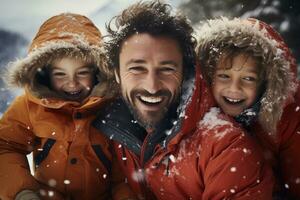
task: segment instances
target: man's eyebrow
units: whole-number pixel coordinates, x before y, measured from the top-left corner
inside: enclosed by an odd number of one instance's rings
[[[159,63],[162,65],[175,65],[173,66],[178,67],[178,63],[171,60],[170,61],[166,60],[168,61],[163,61]]]
[[[127,62],[126,62],[125,66],[126,64],[126,66],[133,63],[140,64],[138,63],[142,64],[140,63],[146,63],[146,61],[142,59],[131,59]]]

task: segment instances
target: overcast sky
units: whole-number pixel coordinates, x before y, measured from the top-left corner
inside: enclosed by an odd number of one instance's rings
[[[64,12],[73,12],[85,15],[91,18],[98,27],[103,31],[105,22],[106,22],[112,17],[118,14],[122,10],[138,0],[48,0],[0,0],[0,28],[20,33],[30,40],[34,35],[37,31],[39,27],[45,20],[54,15]],[[175,8],[178,4],[179,0],[167,0],[165,1],[171,3]],[[100,10],[101,13],[97,12]]]

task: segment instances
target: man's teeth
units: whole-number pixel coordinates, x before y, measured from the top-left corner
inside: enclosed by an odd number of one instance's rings
[[[140,96],[141,100],[146,102],[149,103],[158,103],[162,101],[162,97],[152,97]]]
[[[228,102],[237,103],[242,101],[242,99],[233,99],[226,97],[225,96],[226,100],[230,101]]]

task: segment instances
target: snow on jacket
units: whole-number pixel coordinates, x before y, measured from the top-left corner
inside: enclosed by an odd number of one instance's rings
[[[261,106],[258,115],[258,120],[248,128],[254,135],[262,146],[264,150],[264,155],[268,161],[272,164],[280,188],[285,189],[289,194],[290,198],[300,199],[300,161],[297,156],[300,152],[300,90],[297,78],[297,71],[295,59],[279,34],[269,25],[261,21],[254,19],[234,19],[220,18],[222,19],[209,20],[202,25],[197,33],[198,45],[197,51],[204,72],[208,67],[207,63],[208,57],[218,52],[218,49],[225,45],[232,44],[238,47],[246,47],[252,50],[257,54],[260,52],[263,59],[263,66],[266,72],[266,88],[260,100]]]
[[[163,199],[167,200],[198,199],[206,200],[229,199],[260,199],[264,200],[271,199],[273,181],[271,171],[264,163],[263,159],[255,143],[226,117],[219,113],[218,109],[212,108],[209,113],[205,114],[213,104],[212,98],[197,68],[190,79],[185,78],[183,86],[180,104],[177,111],[177,118],[171,121],[166,118],[156,132],[148,134],[133,118],[125,103],[121,100],[111,104],[107,111],[100,113],[94,123],[95,127],[115,141],[114,147],[122,168],[127,177],[128,182],[140,199]]]
[[[99,31],[89,19],[83,16],[74,14],[62,14],[53,17],[45,22],[32,42],[28,56],[21,60],[15,62],[8,66],[9,74],[8,80],[11,85],[19,86],[25,89],[25,93],[14,100],[1,119],[0,124],[0,200],[14,199],[17,193],[25,189],[33,190],[40,193],[44,199],[65,199],[69,198],[75,200],[90,199],[111,199],[111,185],[116,185],[115,190],[119,192],[113,194],[115,199],[125,199],[131,192],[123,182],[124,178],[117,165],[113,164],[113,156],[110,151],[111,145],[107,138],[90,126],[91,122],[95,117],[95,110],[101,110],[106,100],[105,96],[108,85],[104,82],[110,76],[104,76],[105,68],[104,58],[101,47],[101,35]],[[94,86],[90,96],[81,104],[77,102],[65,101],[56,96],[55,93],[37,79],[38,72],[54,59],[61,58],[66,56],[81,59],[97,66],[99,71],[98,78],[101,78],[98,84]],[[34,176],[31,175],[26,156],[33,151],[34,165]]]

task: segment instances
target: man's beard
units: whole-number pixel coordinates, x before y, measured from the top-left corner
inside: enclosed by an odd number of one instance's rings
[[[159,113],[156,112],[148,113],[148,119],[146,119],[142,116],[144,115],[140,113],[138,109],[137,109],[131,104],[126,101],[130,111],[136,121],[143,127],[147,130],[155,130],[160,121],[163,119],[166,114],[168,110],[167,106],[166,108],[165,106],[162,111]],[[151,119],[156,119],[154,120],[149,120]],[[149,116],[150,114],[150,118]]]
[[[133,102],[131,103],[128,96],[122,98],[125,100],[125,101],[130,111],[134,118],[137,122],[138,123],[147,130],[156,130],[161,121],[164,119],[169,111],[169,109],[175,107],[172,105],[178,105],[177,103],[178,95],[175,94],[174,98],[172,100],[171,93],[168,91],[160,91],[155,94],[149,94],[147,91],[143,90],[136,90],[131,92],[131,98]],[[145,118],[145,114],[142,114],[133,103],[135,101],[139,101],[135,98],[137,93],[141,94],[145,96],[164,96],[168,97],[169,101],[171,100],[171,102],[167,103],[159,112],[155,111],[149,111],[147,112],[147,116]]]

